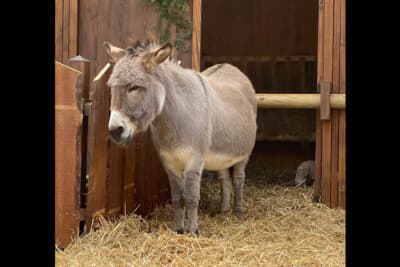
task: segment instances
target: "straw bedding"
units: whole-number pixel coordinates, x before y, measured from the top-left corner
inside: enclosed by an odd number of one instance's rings
[[[56,266],[225,266],[345,266],[345,211],[341,209],[331,209],[322,204],[312,202],[312,188],[297,188],[293,186],[287,186],[268,184],[262,179],[247,179],[244,189],[243,205],[247,209],[244,219],[238,219],[230,212],[226,214],[216,214],[219,203],[219,185],[215,180],[203,179],[199,215],[200,238],[194,238],[187,235],[176,234],[170,230],[173,224],[173,213],[170,205],[153,212],[147,221],[134,214],[126,215],[114,221],[100,220],[100,229],[75,239],[72,244],[62,251],[56,248]]]

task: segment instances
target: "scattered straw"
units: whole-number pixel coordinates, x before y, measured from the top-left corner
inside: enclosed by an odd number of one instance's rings
[[[100,220],[100,229],[78,238],[63,251],[56,249],[56,266],[221,266],[345,266],[345,211],[341,209],[331,209],[322,204],[311,202],[312,189],[267,184],[261,180],[252,180],[248,179],[244,188],[244,205],[247,214],[243,220],[239,220],[231,213],[214,215],[219,203],[219,184],[214,181],[203,182],[199,215],[200,238],[194,238],[187,235],[176,234],[170,230],[173,224],[173,213],[170,205],[152,213],[149,222],[134,214],[123,216],[115,221]]]

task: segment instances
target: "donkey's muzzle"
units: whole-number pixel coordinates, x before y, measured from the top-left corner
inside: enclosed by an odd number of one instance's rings
[[[111,136],[114,140],[118,141],[120,139],[122,132],[123,134],[124,128],[120,126],[109,130]]]
[[[132,128],[131,123],[129,123],[129,119],[124,115],[118,111],[111,111],[111,113],[108,127],[110,135],[113,141],[118,144],[123,145],[127,145],[132,138],[135,129]]]

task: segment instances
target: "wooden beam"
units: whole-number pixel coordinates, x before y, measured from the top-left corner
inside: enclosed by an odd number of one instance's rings
[[[258,108],[289,108],[308,109],[313,108],[318,109],[320,108],[321,100],[320,94],[256,94]],[[345,109],[346,94],[330,94],[329,99],[330,103],[330,107],[336,109]]]

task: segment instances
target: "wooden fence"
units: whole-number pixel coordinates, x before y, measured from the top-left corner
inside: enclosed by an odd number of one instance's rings
[[[56,199],[56,235],[60,247],[65,246],[75,236],[79,233],[79,220],[85,220],[86,231],[96,227],[96,217],[101,216],[107,218],[130,213],[134,211],[142,215],[146,215],[157,206],[162,205],[169,199],[169,187],[167,179],[154,148],[144,148],[141,139],[150,137],[148,132],[138,136],[134,140],[127,148],[122,149],[108,139],[108,126],[110,95],[110,90],[106,84],[112,69],[112,64],[107,64],[93,80],[90,86],[90,95],[87,86],[89,66],[82,64],[83,73],[56,62]],[[323,103],[322,94],[257,94],[257,103],[260,108],[315,108],[321,111]],[[329,94],[328,109],[345,109],[345,94]],[[88,177],[88,190],[83,189],[85,181],[86,173]],[[86,162],[86,137],[87,139],[87,154],[89,162]],[[86,201],[88,205],[81,205],[81,201]],[[88,116],[88,120],[84,120],[84,115]]]
[[[83,116],[82,112],[83,108],[83,104],[81,100],[83,84],[82,76],[81,72],[55,61],[55,140],[56,144],[55,149],[55,227],[56,243],[59,247],[63,247],[70,242],[72,238],[79,234],[80,210],[80,193],[81,171],[82,163],[81,158],[82,128]]]
[[[85,221],[86,232],[95,227],[98,216],[109,218],[124,214],[128,214],[134,211],[143,216],[148,214],[158,206],[164,205],[170,197],[168,179],[160,162],[153,146],[149,146],[151,137],[149,131],[137,135],[132,143],[126,148],[120,148],[108,138],[108,125],[110,98],[110,89],[106,86],[112,67],[109,63],[101,70],[91,83],[88,83],[90,74],[88,62],[81,63],[81,72],[56,61],[56,99],[55,103],[56,117],[56,169],[55,178],[56,182],[55,201],[56,244],[61,248],[67,246],[73,238],[80,234],[80,221]]]
[[[302,93],[306,92],[311,93],[315,90],[314,82],[315,76],[314,68],[315,68],[316,57],[307,55],[299,55],[295,56],[203,56],[201,59],[201,69],[204,69],[215,64],[224,63],[229,63],[236,66],[246,74],[247,74],[252,81],[255,88],[258,93],[265,92],[271,93],[274,92],[278,92],[282,93],[286,91],[291,93],[295,92]]]

